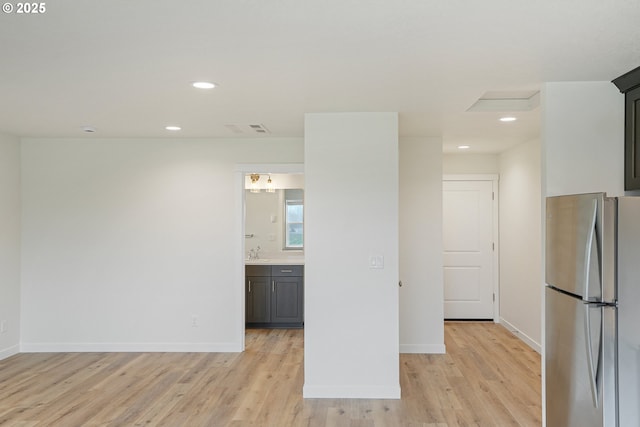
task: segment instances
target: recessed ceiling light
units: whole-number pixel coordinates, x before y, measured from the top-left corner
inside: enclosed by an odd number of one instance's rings
[[[84,126],[82,126],[81,129],[86,133],[94,133],[96,132],[96,128],[92,126],[86,125]]]
[[[216,86],[214,83],[201,81],[199,82],[194,82],[192,85],[193,87],[201,89],[212,89],[216,87]]]
[[[463,150],[469,149],[471,147],[468,145],[460,145],[456,148]]]
[[[171,131],[177,131],[181,130],[181,127],[177,126],[166,126],[165,129]]]
[[[512,122],[517,120],[517,118],[515,117],[501,117],[499,120],[502,122]]]

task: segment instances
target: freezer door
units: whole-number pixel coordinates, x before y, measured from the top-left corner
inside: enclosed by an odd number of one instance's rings
[[[604,193],[587,194],[551,197],[547,198],[546,207],[546,283],[551,286],[573,294],[590,301],[602,301],[602,242]]]
[[[624,197],[619,199],[618,276],[618,322],[619,326],[618,335],[619,339],[618,344],[619,359],[618,363],[619,375],[619,396],[620,426],[640,426],[640,197]]]
[[[615,385],[612,377],[615,372],[613,361],[604,362],[605,352],[609,360],[613,354],[613,345],[603,351],[605,341],[613,342],[603,336],[603,314],[605,310],[602,306],[584,303],[582,300],[546,287],[546,317],[545,352],[546,418],[548,427],[606,427],[615,425],[615,404],[612,408],[609,396],[615,396]],[[610,313],[615,315],[615,309],[611,309]],[[604,421],[608,418],[614,421]]]

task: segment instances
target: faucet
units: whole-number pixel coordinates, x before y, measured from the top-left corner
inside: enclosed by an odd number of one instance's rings
[[[249,259],[251,260],[255,260],[259,259],[259,256],[260,246],[256,246],[258,247],[254,249],[255,248],[250,249],[249,254]]]

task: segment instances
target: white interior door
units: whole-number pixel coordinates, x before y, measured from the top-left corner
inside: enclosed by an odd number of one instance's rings
[[[493,181],[443,181],[443,235],[444,287],[444,314],[446,319],[494,319],[494,272]]]

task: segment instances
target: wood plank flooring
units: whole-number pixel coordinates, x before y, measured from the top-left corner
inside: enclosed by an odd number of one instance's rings
[[[491,323],[446,323],[445,330],[446,355],[400,355],[402,400],[334,399],[302,399],[303,373],[303,330],[247,330],[245,353],[98,353],[22,354],[0,361],[0,426],[47,426],[169,426],[173,427],[246,426],[345,426],[354,427],[387,426],[541,426],[541,393],[540,356],[502,327]]]

